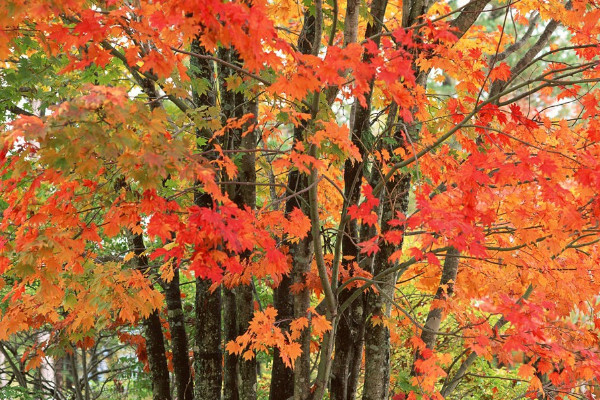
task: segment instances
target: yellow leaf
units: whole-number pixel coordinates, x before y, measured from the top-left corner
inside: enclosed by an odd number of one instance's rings
[[[161,275],[161,279],[166,282],[168,283],[172,281],[174,276],[173,263],[170,261],[168,261],[162,265],[159,269],[159,271]]]
[[[125,256],[123,260],[124,262],[128,262],[129,260],[134,259],[132,258],[136,255],[135,254],[132,250],[132,252],[130,252]]]

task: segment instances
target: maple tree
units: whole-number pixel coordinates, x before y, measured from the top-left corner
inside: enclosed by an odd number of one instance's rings
[[[483,0],[459,1],[220,0],[9,0],[0,2],[0,119],[2,135],[0,145],[0,360],[9,378],[0,389],[23,395],[79,399],[144,396],[150,385],[153,399],[319,399],[564,398],[596,398],[600,373],[600,304],[597,291],[600,255],[600,128],[598,124],[600,7],[596,1]],[[124,389],[123,382],[137,375],[107,377],[123,367],[145,376],[139,388]],[[117,354],[127,348],[141,365],[106,356],[111,368],[98,372],[102,354]],[[60,378],[40,377],[51,364]]]

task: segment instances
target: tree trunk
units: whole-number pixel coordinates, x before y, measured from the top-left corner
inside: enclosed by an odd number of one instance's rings
[[[361,368],[365,327],[365,296],[361,295],[341,315],[335,340],[335,356],[332,367],[331,396],[332,400],[355,400]],[[370,126],[371,100],[374,82],[370,82],[370,91],[366,96],[366,107],[361,106],[357,101],[353,108],[353,117],[351,126],[352,142],[358,148],[361,155],[366,158],[365,140],[370,134]],[[347,160],[344,167],[344,188],[345,196],[348,202],[347,207],[358,204],[360,200],[360,192],[364,170],[364,163]],[[350,220],[346,225],[342,245],[344,260],[352,256],[354,262],[359,263],[360,250],[357,245],[363,238],[359,237],[358,223],[354,220]],[[367,25],[365,37],[371,37],[380,33],[387,5],[387,0],[373,0],[370,11],[374,21]],[[343,290],[339,297],[341,304],[352,295],[353,290]],[[349,261],[343,261],[352,275],[352,267]],[[377,36],[373,41],[378,47],[380,40]],[[370,56],[364,55],[363,61],[368,62]]]
[[[237,288],[231,289],[224,289],[223,300],[223,319],[225,343],[235,339],[238,335],[236,323],[236,294]],[[224,356],[224,400],[239,400],[236,365],[237,365],[237,355],[226,353]]]
[[[270,388],[269,400],[278,400],[280,399],[287,400],[293,397],[294,393],[294,371],[286,366],[281,359],[278,349],[275,349],[273,356],[272,378]],[[288,330],[290,325],[290,321],[293,317],[294,309],[293,300],[289,290],[293,280],[287,275],[282,277],[282,280],[277,288],[274,289],[274,305],[278,312],[278,318],[283,322],[279,325],[282,330]]]
[[[144,321],[145,332],[146,348],[150,369],[153,391],[153,400],[170,400],[171,398],[169,375],[165,353],[165,348],[161,322],[158,310],[154,310]]]
[[[367,301],[366,312],[370,319],[366,324],[365,333],[365,379],[363,391],[363,400],[384,400],[388,399],[390,371],[390,335],[389,330],[383,322],[390,314],[395,291],[395,286],[399,273],[392,273],[381,279],[378,288],[378,293],[371,291],[367,293]],[[411,178],[409,174],[395,178],[397,179],[387,183],[381,199],[380,224],[382,231],[390,229],[386,222],[396,217],[397,212],[407,213]],[[389,257],[398,247],[402,248],[402,241],[397,246],[383,242],[380,251],[376,254],[372,272],[375,276],[390,267]],[[395,120],[395,107],[387,123],[390,127]]]
[[[252,130],[241,135],[250,124],[254,123],[258,112],[258,105],[255,100],[247,98],[244,94],[228,90],[225,79],[238,73],[226,67],[220,67],[219,74],[221,84],[221,104],[224,123],[229,118],[239,118],[246,114],[254,114],[254,121],[250,121],[246,127],[228,132],[224,139],[223,148],[230,150],[251,150],[241,153],[236,180],[243,184],[223,184],[224,189],[235,204],[240,208],[247,208],[254,209],[256,205],[256,163],[254,150],[257,142],[256,132]],[[225,369],[226,399],[255,400],[257,395],[257,359],[246,360],[236,356],[227,356]],[[234,289],[235,296],[231,297],[229,291],[226,297],[226,311],[228,319],[225,324],[225,335],[227,341],[232,340],[246,331],[253,316],[254,310],[253,292],[251,285],[242,285]],[[241,64],[235,49],[222,49],[220,57],[235,65]],[[250,261],[250,253],[239,256],[244,261]],[[229,177],[224,175],[224,181],[230,181]]]
[[[257,398],[257,362],[255,357],[249,360],[242,359],[238,357],[237,364],[238,391],[240,400],[252,400]],[[235,297],[236,307],[236,317],[237,331],[239,335],[243,334],[248,328],[254,312],[253,305],[254,304],[252,287],[249,285],[244,285],[237,288]]]
[[[191,375],[188,340],[185,328],[185,321],[181,299],[179,268],[175,269],[173,278],[171,282],[165,284],[165,292],[168,314],[168,320],[171,334],[171,338],[173,358],[173,368],[177,398],[179,400],[193,400],[193,384]]]
[[[443,267],[439,285],[433,300],[435,302],[451,296],[453,294],[454,284],[457,275],[459,262],[459,252],[453,247],[448,250]],[[437,336],[437,332],[441,325],[443,309],[439,307],[435,307],[430,309],[424,325],[424,329],[421,334],[421,339],[425,344],[426,348],[431,349],[435,348]],[[415,356],[415,362],[413,363],[412,372],[413,376],[422,374],[417,365],[418,361],[424,359],[418,349]]]
[[[195,336],[194,359],[195,381],[194,393],[196,399],[220,399],[222,384],[222,369],[223,357],[221,345],[221,288],[216,288],[212,293],[210,290],[211,282],[197,277],[196,282],[195,311]],[[207,61],[192,57],[190,61],[192,68],[190,72],[192,79],[203,80],[209,89],[203,93],[193,92],[193,99],[196,107],[208,107],[216,105],[214,84],[212,80],[213,72],[213,64]],[[212,200],[210,196],[197,190],[194,194],[194,203],[201,207],[212,207]],[[205,54],[205,52],[198,41],[194,40],[191,46],[192,52]],[[202,128],[197,131],[197,135],[207,140],[213,135],[208,129]],[[207,146],[200,150],[209,150]]]
[[[310,235],[296,243],[287,243],[292,260],[291,277],[283,280],[279,287],[275,289],[276,306],[281,319],[290,314],[290,305],[293,305],[293,318],[308,317],[307,310],[310,305],[310,291],[306,289],[292,295],[290,289],[291,284],[305,284],[305,274],[309,272],[312,259],[312,235]],[[293,374],[284,364],[280,357],[274,357],[271,390],[275,389],[278,397],[274,394],[270,395],[271,400],[286,400],[291,396],[296,400],[303,400],[310,397],[310,338],[309,329],[305,329],[299,340],[302,352],[295,363]],[[304,21],[298,44],[299,51],[304,54],[312,53],[316,32],[315,27],[315,16],[308,11],[304,15]],[[305,190],[308,186],[307,177],[295,170],[289,172],[287,186],[292,193],[285,193],[289,195]],[[308,215],[307,205],[308,195],[305,191],[301,194],[289,197],[285,206],[286,215],[297,208]],[[304,140],[305,126],[302,125],[294,128],[294,144]],[[282,385],[276,389],[275,385]]]
[[[447,297],[451,297],[454,291],[454,283],[456,280],[459,262],[459,252],[453,247],[448,250],[443,267],[439,285],[434,298],[434,301],[443,299]],[[438,307],[430,309],[424,326],[428,329],[421,332],[421,338],[428,349],[434,349],[437,337],[437,332],[441,324],[443,309]]]
[[[196,327],[194,357],[195,363],[194,368],[196,372],[195,381],[195,399],[217,399],[221,398],[222,364],[223,355],[221,348],[221,287],[216,288],[214,292],[210,291],[211,281],[197,278],[196,283],[195,313],[196,319],[195,329]]]
[[[153,400],[171,400],[170,384],[162,326],[159,313],[159,310],[155,310],[143,321],[144,329],[144,335],[153,389]],[[142,236],[137,234],[132,236],[131,241],[131,246],[136,256],[138,264],[143,273],[147,274],[149,265],[147,256],[144,253],[146,249]]]

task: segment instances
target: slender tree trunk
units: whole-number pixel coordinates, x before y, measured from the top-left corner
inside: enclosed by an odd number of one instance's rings
[[[310,398],[311,394],[310,357],[310,338],[309,329],[305,329],[299,339],[301,346],[302,353],[296,361],[294,371],[294,400],[304,400]],[[313,257],[313,249],[312,240],[319,240],[310,234],[305,238],[289,248],[292,259],[292,279],[295,284],[305,284],[306,275],[309,271]],[[317,22],[314,14],[307,10],[304,15],[304,22],[298,43],[298,49],[302,54],[312,54],[317,32]],[[306,288],[294,295],[294,318],[308,317],[307,312],[310,305],[310,290]],[[308,177],[295,170],[289,173],[288,187],[296,193],[308,187]],[[305,214],[310,215],[307,207],[308,201],[308,192],[300,198],[295,196],[286,203],[286,213],[290,213],[296,208],[302,209]],[[303,124],[294,128],[294,142],[300,142],[304,140],[306,126]]]
[[[365,330],[365,382],[363,392],[363,400],[384,400],[388,398],[389,394],[390,360],[390,342],[389,329],[382,323],[373,323],[389,317],[395,292],[395,285],[400,272],[388,275],[379,283],[378,293],[372,292],[367,293],[367,313],[370,318]],[[407,214],[410,189],[410,175],[398,176],[389,182],[385,182],[385,189],[380,199],[380,221],[382,232],[390,228],[386,222],[396,217],[397,212]],[[403,26],[408,27],[417,21],[420,16],[425,13],[432,2],[428,0],[408,0],[403,3]],[[402,247],[403,240],[397,246],[387,243],[382,243],[381,248],[375,258],[372,270],[374,276],[390,267],[389,257],[397,247]],[[396,129],[393,136],[396,146],[406,147],[406,135],[414,133]],[[397,105],[393,103],[390,109],[388,119],[389,133],[393,132],[393,127],[396,122]],[[418,74],[417,79],[418,84],[426,85],[426,74]],[[377,171],[372,175],[372,184],[378,183],[381,177]],[[418,71],[414,65],[416,75]]]
[[[225,399],[254,400],[257,395],[257,364],[256,357],[248,361],[237,356],[231,357],[226,355],[225,374]],[[225,298],[226,315],[228,319],[225,324],[225,335],[227,341],[231,340],[247,331],[254,312],[253,290],[250,284],[234,288],[234,296],[227,294]],[[224,184],[224,188],[232,200],[238,207],[254,209],[256,205],[256,163],[254,151],[241,153],[236,180],[245,184]],[[224,120],[231,118],[239,118],[246,114],[253,114],[255,120],[258,113],[258,103],[253,99],[249,99],[242,93],[236,93],[227,89],[226,77],[231,76],[238,73],[222,66],[219,72],[219,77],[221,84],[221,104]],[[257,141],[256,132],[252,130],[241,135],[245,128],[237,130],[232,130],[226,136],[222,147],[230,150],[255,150]],[[221,57],[236,65],[241,63],[234,49],[224,49],[221,53]],[[242,260],[249,261],[250,254],[242,254]],[[224,177],[224,181],[228,181],[230,177]]]
[[[196,328],[194,356],[195,362],[195,399],[219,399],[221,395],[222,375],[222,362],[223,356],[221,348],[221,288],[216,288],[214,292],[210,291],[211,282],[203,279],[197,279],[195,304],[196,310]]]
[[[439,285],[434,297],[434,301],[443,299],[452,295],[454,290],[454,284],[457,275],[459,262],[459,252],[453,247],[448,250],[443,267]],[[442,321],[443,309],[439,307],[432,307],[428,313],[424,327],[425,328],[421,333],[421,339],[425,344],[426,348],[430,349],[434,349],[436,344],[437,334]],[[412,370],[413,375],[420,375],[421,372],[418,368],[417,362],[423,359],[421,353],[417,350]]]
[[[143,321],[144,329],[144,334],[153,389],[153,400],[171,400],[169,373],[167,365],[166,352],[159,310],[155,310]],[[131,238],[131,246],[137,258],[138,265],[143,272],[147,274],[149,265],[148,258],[144,253],[146,249],[142,235],[134,234]],[[156,90],[153,82],[147,79],[141,81],[143,90],[148,96],[151,102],[150,106],[151,110],[155,108],[159,105],[154,101],[157,97]],[[116,184],[122,186],[126,184],[124,180]]]
[[[77,366],[77,355],[75,349],[74,349],[73,353],[69,355],[69,359],[71,368],[71,371],[73,378],[75,392],[75,396],[77,400],[84,400],[83,394],[79,378],[79,374]],[[156,393],[153,385],[153,400],[157,400]]]
[[[223,290],[223,318],[225,343],[235,339],[237,336],[237,330],[236,321],[237,317],[236,308],[236,294],[237,288]],[[237,363],[237,355],[225,353],[224,358],[224,400],[239,400],[237,377],[236,367]]]
[[[144,329],[144,335],[146,343],[146,349],[151,376],[153,391],[153,400],[171,400],[169,373],[167,365],[166,352],[159,310],[155,310],[143,321]],[[146,273],[149,265],[147,256],[143,255],[146,249],[142,235],[133,235],[131,239],[131,246],[136,255],[139,267]]]
[[[365,341],[365,382],[363,392],[363,400],[382,400],[387,399],[389,394],[390,354],[389,330],[382,324],[367,323]],[[396,210],[406,214],[410,189],[410,176],[395,178],[400,182],[396,185],[392,182],[386,184],[386,189],[381,199],[381,231],[387,230],[385,223],[396,216]],[[388,275],[380,285],[380,294],[372,292],[368,293],[367,312],[371,317],[385,317],[389,314],[396,281],[400,273]],[[461,37],[477,18],[489,0],[476,0],[469,3],[462,12],[451,24],[457,29],[457,36]],[[403,2],[403,26],[407,28],[417,22],[433,2],[425,0],[410,0]],[[376,256],[372,272],[376,274],[390,267],[388,259],[390,254],[395,250],[395,246],[383,243],[380,251]],[[419,71],[417,67],[413,66],[419,85],[426,86],[428,71]],[[404,146],[406,139],[402,134],[413,134],[417,132],[407,132],[397,131],[394,137],[397,143]],[[397,107],[394,103],[388,118],[390,128],[395,121],[395,111]],[[470,356],[465,364],[470,366]]]
[[[146,348],[151,375],[153,390],[153,400],[170,400],[171,398],[169,375],[165,353],[165,348],[161,322],[158,310],[154,310],[144,321],[145,330]]]
[[[365,327],[365,296],[361,295],[349,306],[340,317],[335,342],[335,356],[332,367],[331,396],[332,400],[355,400],[361,369]],[[365,108],[356,102],[354,109],[351,130],[353,144],[358,147],[361,155],[366,158],[365,140],[370,134],[370,106],[373,88],[373,81],[366,97],[366,104]],[[347,160],[344,169],[344,192],[349,206],[358,204],[360,200],[360,192],[364,171],[364,163]],[[361,242],[357,222],[353,220],[346,224],[342,246],[344,258],[353,257],[354,262],[359,262],[360,251],[356,244]],[[373,0],[370,11],[374,21],[367,25],[365,36],[370,37],[380,33],[387,5],[387,0]],[[352,295],[353,290],[343,290],[340,294],[340,304]],[[344,261],[346,268],[353,269],[348,261]],[[379,36],[373,40],[379,46]],[[369,56],[365,55],[363,61],[368,62]]]
[[[466,376],[469,369],[478,357],[476,352],[471,352],[464,360],[455,374],[450,377],[450,373],[447,377],[440,392],[443,397],[449,397],[454,391],[462,379]],[[498,332],[502,327],[508,323],[507,319],[503,315],[494,325],[491,332]],[[533,287],[531,283],[525,292],[517,302],[517,304],[522,304],[523,300],[527,300],[533,291]]]
[[[287,400],[293,397],[294,391],[294,372],[284,364],[280,357],[279,350],[275,349],[273,356],[272,378],[270,387],[269,400],[276,400],[280,399]],[[285,330],[289,329],[290,321],[293,317],[294,308],[293,301],[290,291],[290,287],[292,283],[292,279],[289,275],[285,275],[279,285],[274,291],[274,305],[278,312],[278,318],[283,321],[280,325],[280,328]]]
[[[383,321],[390,316],[398,273],[394,273],[385,276],[379,284],[377,293],[372,291],[367,293],[367,302],[366,311],[369,318],[366,324],[365,333],[365,372],[363,394],[363,400],[384,400],[388,398],[389,390],[390,366],[390,335],[389,330]],[[410,189],[410,175],[404,175],[386,184],[384,193],[381,197],[380,224],[382,231],[389,229],[387,222],[396,216],[398,211],[405,214],[408,209],[408,196]],[[380,251],[376,254],[372,271],[373,275],[377,275],[390,267],[389,258],[397,247],[388,243],[382,243]],[[395,106],[390,114],[388,125],[392,125],[395,121]],[[402,248],[402,242],[397,246]],[[377,180],[378,175],[374,175]]]
[[[179,268],[176,268],[171,282],[165,284],[165,294],[168,313],[168,319],[171,335],[173,359],[173,366],[177,399],[186,400],[193,400],[193,385],[190,366],[188,340],[185,328],[185,321],[181,299]]]
[[[238,358],[237,371],[239,400],[252,400],[257,398],[257,362],[256,358],[248,360]],[[254,302],[252,288],[250,285],[244,285],[237,288],[236,299],[236,321],[238,334],[243,334],[248,328],[254,312],[253,307]]]
[[[221,399],[223,358],[221,343],[221,288],[219,287],[212,291],[210,289],[212,282],[202,279],[196,278],[194,358],[195,382],[194,389],[195,399]],[[210,62],[193,57],[190,62],[193,67],[190,74],[192,78],[204,81],[205,85],[209,89],[202,93],[193,90],[193,99],[196,107],[210,107],[216,105],[214,84],[212,80],[213,72],[213,66]],[[194,197],[195,204],[201,207],[212,207],[212,202],[211,196],[196,190]],[[197,135],[208,141],[212,135],[208,129],[202,128],[198,130]],[[194,40],[191,47],[192,52],[205,53],[198,41]],[[208,150],[207,146],[200,150]]]
[[[312,236],[310,233],[307,237],[295,243],[287,243],[292,260],[291,277],[284,279],[274,293],[278,314],[282,320],[291,314],[290,305],[292,305],[294,318],[308,317],[307,310],[310,305],[310,292],[307,288],[293,295],[290,290],[291,284],[304,284],[306,273],[310,271],[310,267],[313,255],[312,244]],[[280,357],[275,357],[273,363],[273,370],[270,400],[286,400],[291,397],[295,400],[303,400],[311,397],[310,384],[310,340],[309,329],[305,329],[299,340],[302,352],[295,363],[293,374],[283,363]],[[304,15],[304,23],[298,43],[298,49],[302,54],[311,54],[316,33],[315,26],[315,16],[308,11]],[[289,172],[287,186],[294,194],[304,190],[308,187],[307,177],[295,170]],[[303,211],[307,215],[308,194],[305,192],[296,196],[292,196],[286,201],[285,210],[288,214],[297,208]],[[294,128],[294,143],[303,142],[306,127],[302,125]]]

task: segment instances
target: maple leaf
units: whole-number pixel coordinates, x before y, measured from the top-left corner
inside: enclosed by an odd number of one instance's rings
[[[226,351],[230,354],[241,354],[244,348],[244,347],[240,345],[237,341],[233,340],[230,340],[226,345]]]
[[[523,364],[519,367],[518,374],[519,376],[524,378],[527,379],[531,378],[534,374],[536,370],[532,365],[528,364]]]
[[[501,62],[500,64],[492,69],[489,74],[490,81],[494,81],[498,80],[503,81],[508,81],[511,75],[511,70],[510,66],[506,63],[505,62]]]
[[[379,251],[380,249],[378,242],[379,242],[379,238],[380,237],[376,236],[366,241],[362,242],[358,244],[361,253],[365,253],[370,256],[371,256]]]
[[[311,321],[312,333],[318,336],[322,336],[326,332],[332,329],[331,321],[328,321],[326,317],[318,314],[313,314]]]

